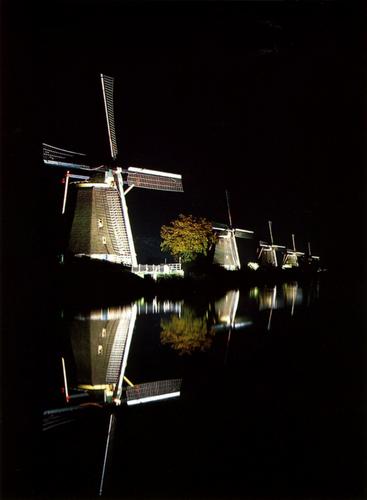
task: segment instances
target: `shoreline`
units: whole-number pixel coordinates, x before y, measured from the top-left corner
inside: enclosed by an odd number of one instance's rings
[[[244,289],[254,286],[271,286],[281,283],[292,281],[296,281],[305,283],[321,279],[328,273],[309,270],[286,270],[274,269],[253,271],[249,270],[229,271],[213,266],[201,270],[189,271],[184,277],[170,276],[159,277],[156,281],[150,276],[142,278],[116,265],[103,262],[73,262],[57,266],[55,276],[54,289],[56,302],[65,307],[104,306],[119,304],[133,301],[143,297],[150,297],[182,299],[200,295],[207,297],[218,297],[233,289]]]

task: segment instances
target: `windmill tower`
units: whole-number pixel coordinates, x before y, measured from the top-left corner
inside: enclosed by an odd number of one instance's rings
[[[115,130],[113,96],[114,78],[101,74],[101,82],[110,148],[111,160],[110,164],[93,166],[87,159],[85,154],[56,147],[43,143],[43,160],[46,165],[66,169],[65,184],[62,213],[66,211],[69,180],[75,178],[76,196],[68,245],[68,252],[75,256],[86,256],[90,258],[106,260],[130,266],[137,266],[137,259],[126,199],[127,193],[134,187],[157,190],[183,192],[181,175],[140,168],[130,167],[123,169],[117,163],[118,151]],[[75,171],[83,171],[84,175],[76,174]],[[124,185],[129,186],[125,191]]]
[[[282,269],[287,269],[297,267],[299,267],[299,257],[303,257],[305,253],[301,252],[297,252],[295,242],[295,236],[293,233],[292,236],[293,249],[286,249],[286,251],[283,258]]]
[[[260,248],[258,259],[264,267],[273,267],[277,268],[278,264],[277,251],[285,249],[285,246],[278,245],[274,244],[273,236],[272,231],[272,221],[268,221],[270,236],[271,245],[267,243],[262,241],[259,242]]]
[[[254,233],[253,231],[234,228],[232,224],[232,219],[230,210],[228,190],[226,192],[226,198],[228,215],[229,225],[221,224],[216,224],[213,228],[218,234],[218,240],[215,249],[213,262],[223,267],[228,270],[239,270],[241,267],[236,238],[252,239]]]

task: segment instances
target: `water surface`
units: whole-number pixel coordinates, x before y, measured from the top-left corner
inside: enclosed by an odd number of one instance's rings
[[[279,495],[294,498],[313,495],[317,497],[342,495],[354,473],[356,489],[360,483],[359,472],[346,457],[353,451],[353,428],[341,433],[341,426],[351,424],[345,417],[346,400],[337,363],[345,363],[339,346],[333,345],[331,309],[319,281],[306,284],[294,282],[229,291],[222,297],[210,300],[198,297],[177,301],[144,299],[117,307],[76,311],[60,311],[58,342],[51,347],[49,363],[50,375],[44,389],[45,418],[43,424],[42,454],[44,475],[41,488],[46,497],[72,495],[93,498],[99,495],[127,498],[248,498]],[[65,364],[69,399],[66,404],[61,356]],[[51,414],[55,408],[79,406],[79,411]],[[127,397],[132,384],[135,392],[128,405]]]

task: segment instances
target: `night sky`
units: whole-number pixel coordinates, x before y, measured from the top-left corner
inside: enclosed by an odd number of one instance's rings
[[[3,165],[3,187],[6,212],[14,216],[14,205],[26,208],[27,224],[23,210],[21,225],[28,234],[20,235],[21,243],[32,241],[34,255],[55,251],[57,237],[58,213],[62,200],[61,172],[45,172],[41,159],[41,141],[90,154],[95,161],[109,161],[109,151],[99,73],[115,76],[115,115],[120,164],[170,171],[183,174],[185,194],[133,191],[127,196],[134,233],[137,238],[142,261],[159,248],[159,228],[182,212],[200,215],[219,222],[227,222],[225,189],[229,189],[234,225],[255,231],[258,239],[268,239],[268,219],[272,220],[275,243],[291,245],[291,233],[295,233],[298,250],[304,250],[310,239],[314,254],[321,254],[327,266],[335,265],[339,259],[335,254],[349,249],[364,236],[365,65],[363,30],[365,19],[361,8],[337,2],[162,2],[64,1],[51,2],[11,2],[4,4],[4,59],[5,77],[3,87],[7,145]],[[20,236],[9,221],[11,247]]]

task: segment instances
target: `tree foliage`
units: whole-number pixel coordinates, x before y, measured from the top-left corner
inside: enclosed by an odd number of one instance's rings
[[[189,262],[194,260],[200,255],[207,256],[209,252],[217,241],[217,237],[212,228],[212,224],[204,218],[180,214],[176,220],[171,221],[169,226],[162,226],[160,234],[162,239],[161,250],[169,252],[173,256],[181,258],[182,262]]]

